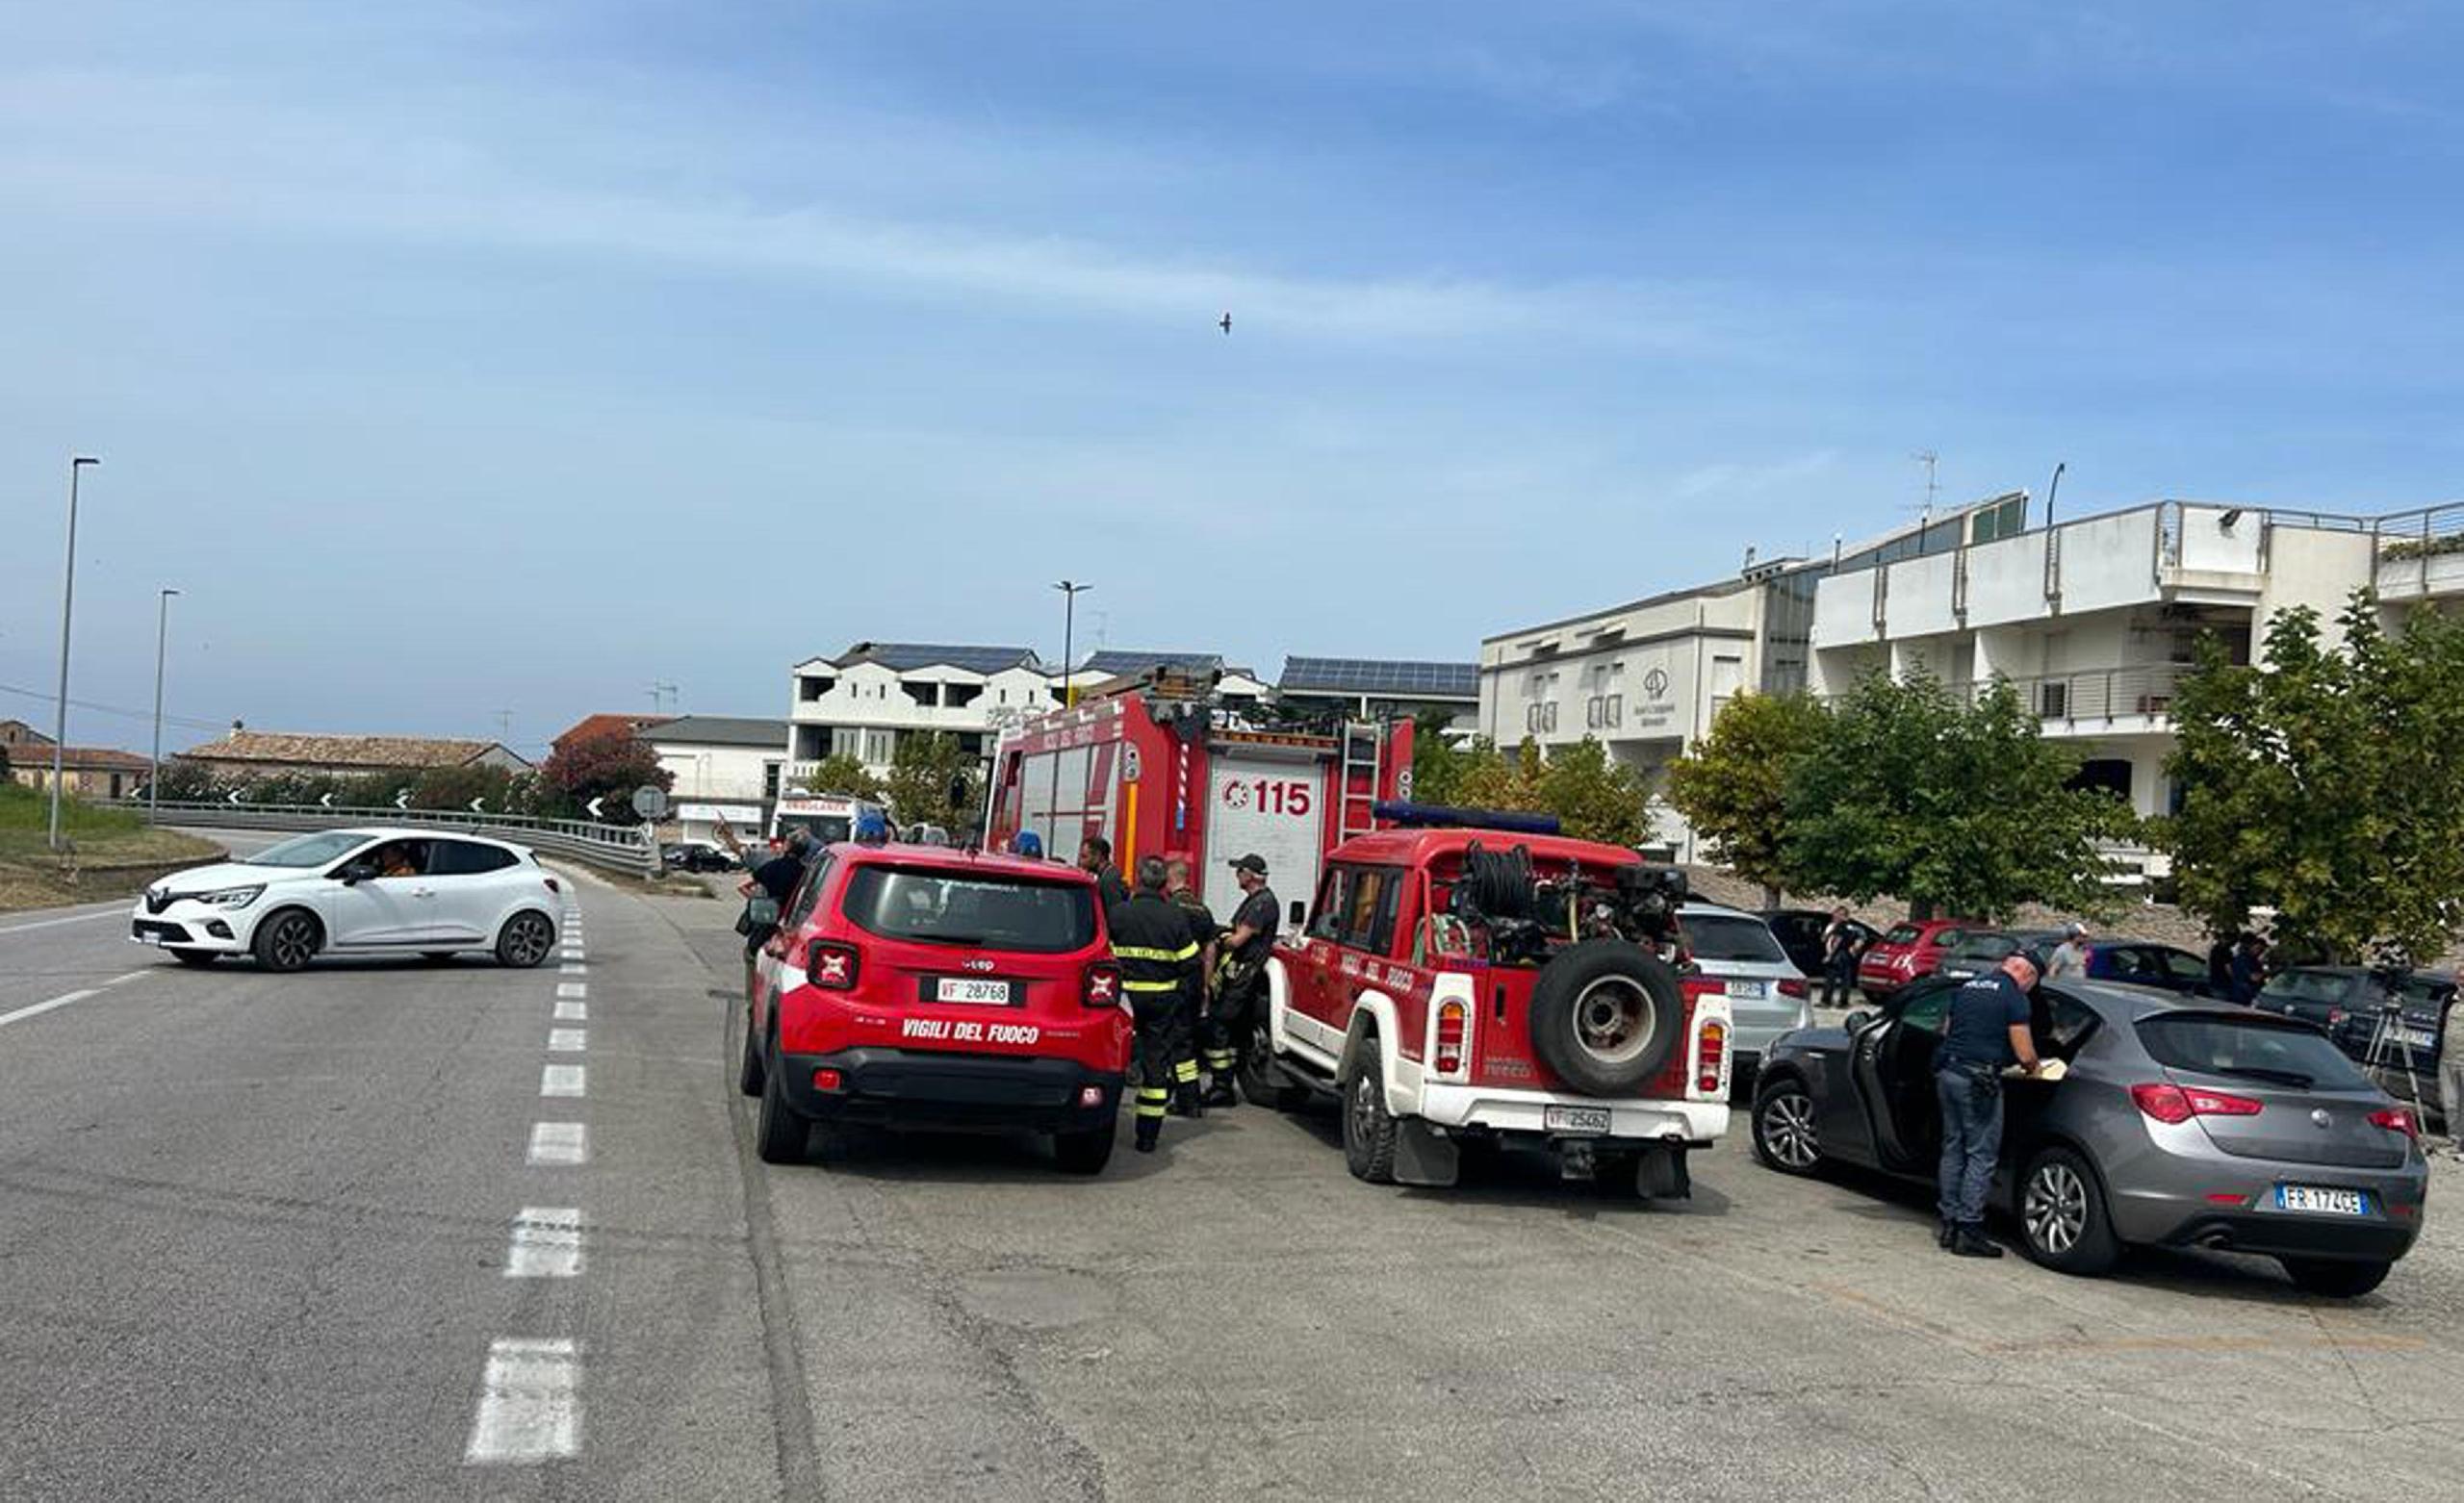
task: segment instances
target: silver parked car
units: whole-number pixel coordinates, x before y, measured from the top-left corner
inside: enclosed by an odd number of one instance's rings
[[[2073,1274],[2100,1273],[2130,1244],[2222,1248],[2276,1257],[2297,1285],[2313,1292],[2350,1297],[2375,1288],[2420,1235],[2428,1177],[2412,1114],[2366,1079],[2333,1042],[2305,1023],[2137,988],[2078,981],[2041,985],[2035,994],[2034,1036],[2042,1057],[2066,1061],[2066,1079],[2008,1082],[2003,1159],[1991,1204],[2015,1214],[2025,1252],[2038,1262]],[[1846,1027],[1800,1030],[1767,1052],[1751,1117],[1755,1151],[1767,1167],[1804,1176],[1836,1160],[1932,1182],[1939,1153],[1939,1120],[1931,1060],[1958,981],[1936,977],[1911,984],[1879,1014],[1852,1014]]]
[[[1684,977],[1687,984],[1726,997],[1732,1013],[1732,1089],[1737,1097],[1749,1099],[1762,1054],[1783,1033],[1811,1025],[1810,985],[1761,916],[1711,904],[1688,903],[1679,908],[1683,947],[1695,968]]]

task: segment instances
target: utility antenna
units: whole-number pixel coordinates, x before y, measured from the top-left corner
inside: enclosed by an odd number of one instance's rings
[[[1931,515],[1935,505],[1938,487],[1937,477],[1938,455],[1936,451],[1927,450],[1914,452],[1911,457],[1924,467],[1926,475],[1925,493],[1921,510],[1921,525],[1930,526]]]
[[[663,713],[665,705],[673,705],[676,701],[679,691],[675,684],[655,681],[647,687],[654,705],[654,713]]]
[[[494,713],[500,726],[500,743],[510,746],[511,726],[515,713],[509,709],[500,709]]]

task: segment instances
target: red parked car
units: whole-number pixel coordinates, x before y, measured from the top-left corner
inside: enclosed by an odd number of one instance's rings
[[[839,844],[816,858],[754,971],[740,1064],[739,1088],[759,1098],[756,1148],[765,1162],[802,1162],[816,1123],[1050,1133],[1061,1168],[1071,1173],[1097,1174],[1111,1157],[1133,1032],[1093,878],[1056,863],[933,847]]]
[[[1947,919],[1903,921],[1872,943],[1861,955],[1858,973],[1858,988],[1868,1001],[1880,1002],[1912,981],[1934,974],[1947,950],[1961,940],[1967,931],[1986,927],[1975,921]]]

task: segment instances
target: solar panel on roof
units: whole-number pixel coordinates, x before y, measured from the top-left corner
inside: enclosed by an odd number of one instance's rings
[[[1356,694],[1416,694],[1473,699],[1478,692],[1477,665],[1425,661],[1305,657],[1287,657],[1280,686],[1289,689],[1315,689]]]
[[[936,666],[949,666],[988,675],[1031,661],[1032,655],[1027,649],[996,646],[875,643],[850,653],[849,657],[872,661],[901,672]]]

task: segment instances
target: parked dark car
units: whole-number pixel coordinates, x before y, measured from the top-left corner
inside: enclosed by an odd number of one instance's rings
[[[2350,1058],[2362,1063],[2380,1085],[2402,1099],[2412,1099],[2411,1083],[2405,1079],[2404,1053],[2410,1051],[2413,1074],[2419,1077],[2424,1108],[2437,1109],[2436,1077],[2445,1014],[2457,996],[2457,979],[2444,972],[2421,971],[2393,975],[2364,967],[2317,965],[2291,967],[2270,978],[2252,1005],[2256,1009],[2300,1019],[2323,1030]]]
[[[2297,1285],[2315,1293],[2350,1297],[2374,1289],[2420,1235],[2427,1175],[2414,1119],[2314,1028],[2230,1005],[2188,1002],[2136,987],[2076,982],[2041,984],[2034,995],[2034,1034],[2041,1057],[2066,1062],[2064,1080],[2014,1079],[2007,1083],[2003,1161],[1989,1204],[2015,1215],[2026,1255],[2057,1271],[2099,1274],[2130,1244],[2220,1248],[2276,1257]],[[1938,977],[1910,983],[1879,1013],[1853,1013],[1844,1027],[1805,1029],[1783,1036],[1765,1054],[1751,1120],[1755,1153],[1768,1168],[1803,1176],[1844,1162],[1931,1184],[1941,1134],[1932,1059],[1958,981]]]
[[[2149,986],[2185,996],[2215,997],[2206,961],[2197,955],[2169,945],[2134,939],[2092,940],[2087,974],[2092,980]]]
[[[662,861],[667,870],[698,873],[732,870],[736,863],[727,853],[715,846],[700,842],[678,842],[664,846],[661,852]]]
[[[1828,910],[1806,908],[1776,908],[1762,910],[1759,916],[1764,920],[1793,964],[1808,977],[1819,980],[1823,973],[1824,951],[1823,937],[1832,919]],[[1882,932],[1870,926],[1853,919],[1847,921],[1854,938],[1856,952],[1860,955]]]
[[[2063,930],[2030,929],[1972,929],[1964,931],[1958,940],[1941,954],[1935,967],[1935,974],[1965,981],[1997,968],[2001,961],[2024,946],[2048,955],[2066,937]]]

